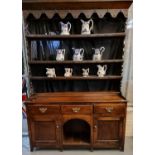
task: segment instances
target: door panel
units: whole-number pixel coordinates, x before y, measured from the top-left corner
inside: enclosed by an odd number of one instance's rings
[[[57,147],[59,144],[59,137],[60,137],[58,132],[60,132],[59,129],[59,128],[58,124],[56,120],[51,120],[53,121],[34,121],[31,123],[32,133],[32,138],[34,146],[40,146],[38,147],[47,146],[53,146]]]
[[[52,121],[50,122],[35,122],[34,124],[35,136],[34,134],[35,141],[51,141],[55,142],[56,140],[56,125],[54,121],[52,123]]]
[[[94,119],[94,145],[97,147],[114,148],[118,148],[119,146],[121,136],[120,133],[121,127],[122,129],[121,120],[119,118],[105,117],[98,117]]]
[[[119,137],[119,122],[117,121],[113,121],[109,120],[111,121],[106,121],[98,120],[97,123],[97,128],[98,126],[97,131],[97,140],[117,140]]]

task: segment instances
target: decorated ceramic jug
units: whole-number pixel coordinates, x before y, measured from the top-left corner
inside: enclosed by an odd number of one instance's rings
[[[56,77],[55,68],[46,68],[46,73],[47,77]]]
[[[104,77],[105,73],[106,75],[107,65],[102,65],[104,66],[98,65],[97,64],[98,69],[97,73],[98,77]]]
[[[103,47],[99,47],[101,48],[92,48],[95,52],[93,56],[93,61],[100,61],[102,59],[102,55],[105,50],[105,48]]]
[[[84,49],[83,48],[75,49],[77,48],[72,48],[74,52],[73,57],[73,61],[82,61],[83,59],[84,53]]]
[[[71,68],[65,68],[65,71],[64,76],[67,77],[71,77],[73,72],[73,69]]]
[[[82,72],[83,77],[88,77],[89,75],[89,68],[86,69],[82,68],[83,74]]]
[[[91,34],[91,32],[93,28],[93,20],[91,19],[87,21],[85,21],[81,19],[82,25],[81,34]]]
[[[56,56],[56,60],[59,61],[64,61],[65,57],[65,49],[56,49],[57,53]]]
[[[64,35],[69,35],[70,33],[71,28],[71,24],[72,23],[68,22],[66,24],[62,22],[60,22],[61,26],[61,33],[59,34]]]

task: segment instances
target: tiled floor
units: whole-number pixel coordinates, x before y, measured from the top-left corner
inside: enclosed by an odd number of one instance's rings
[[[132,146],[133,142],[133,138],[131,137],[126,137],[125,145],[125,149],[124,152],[122,152],[118,150],[95,150],[92,152],[91,152],[88,150],[65,150],[62,152],[61,152],[58,150],[35,150],[34,152],[30,152],[29,149],[29,140],[27,136],[25,137],[23,137],[22,152],[23,152],[22,155],[86,155],[90,154],[95,155],[132,155],[133,145]]]

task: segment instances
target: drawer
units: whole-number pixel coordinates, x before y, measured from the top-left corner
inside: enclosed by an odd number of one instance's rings
[[[32,115],[50,115],[54,113],[57,114],[55,113],[60,113],[60,106],[58,105],[30,105],[28,106],[27,107],[27,112]]]
[[[93,109],[91,105],[62,105],[61,108],[61,112],[64,113],[78,114],[82,114],[80,113],[84,114],[88,114],[92,113]]]
[[[98,105],[94,105],[94,113],[100,114],[104,114],[104,116],[119,115],[125,115],[126,111],[126,105],[124,104],[100,104]]]

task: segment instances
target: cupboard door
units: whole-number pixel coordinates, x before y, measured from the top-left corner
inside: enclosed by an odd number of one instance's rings
[[[98,148],[119,148],[120,142],[122,138],[123,122],[121,118],[109,117],[98,117],[94,119],[94,146]]]
[[[60,130],[59,132],[60,126],[59,128],[58,121],[54,119],[53,120],[41,121],[38,120],[34,121],[34,119],[31,123],[32,140],[33,146],[40,147],[40,148],[43,147],[59,147],[59,141],[60,137],[59,139],[60,132],[59,134]]]

